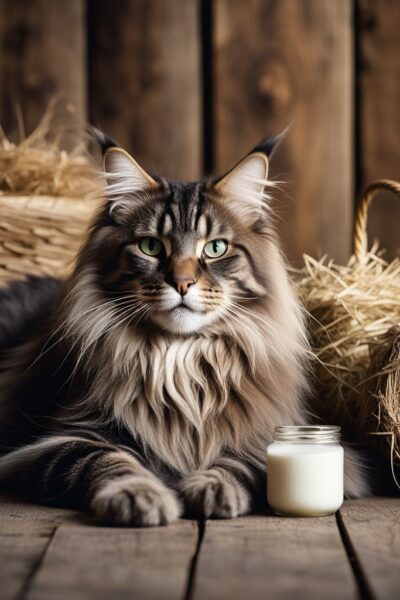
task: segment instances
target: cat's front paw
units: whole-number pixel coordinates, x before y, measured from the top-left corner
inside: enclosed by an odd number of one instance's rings
[[[97,519],[104,523],[122,526],[141,526],[145,527],[169,524],[179,518],[181,510],[180,504],[173,491],[166,487],[156,480],[146,477],[130,476],[106,482],[94,495],[91,505],[93,511]]]
[[[188,476],[180,483],[179,490],[183,497],[187,509],[190,514],[199,518],[207,518],[211,517],[224,518],[232,518],[246,513],[249,509],[250,502],[248,493],[236,479],[228,474],[224,474],[215,468],[209,470],[196,472]]]

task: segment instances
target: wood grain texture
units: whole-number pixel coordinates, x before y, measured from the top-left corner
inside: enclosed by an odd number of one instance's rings
[[[374,597],[380,600],[392,600],[399,597],[400,581],[400,498],[369,498],[368,499],[348,501],[344,504],[340,512],[342,520],[365,578]]]
[[[119,600],[136,598],[142,600],[181,600],[184,596],[191,560],[196,546],[197,536],[197,527],[190,521],[181,521],[168,527],[142,529],[108,528],[89,526],[62,526],[57,529],[28,595],[29,600],[50,600],[54,598],[58,600],[87,600],[92,598],[97,600],[115,598]]]
[[[299,262],[304,251],[312,255],[327,253],[341,263],[349,256],[350,248],[353,195],[353,88],[352,1],[308,0],[304,2],[289,0],[248,0],[244,3],[220,0],[213,3],[214,33],[213,45],[214,59],[214,84],[215,170],[220,173],[230,167],[265,135],[275,134],[294,120],[291,130],[272,162],[273,177],[291,182],[278,199],[279,226],[289,257]]]
[[[272,517],[255,517],[251,516],[228,521],[214,521],[208,522],[199,560],[195,583],[194,600],[241,600],[246,597],[255,600],[278,599],[280,600],[306,598],[310,600],[355,598],[355,583],[340,537],[334,516],[315,519],[296,519]]]
[[[1,600],[9,600],[20,597],[35,570],[42,559],[51,538],[57,526],[63,521],[74,518],[74,512],[65,510],[38,506],[8,500],[3,498],[0,502],[0,574],[1,578],[0,591]]]
[[[29,3],[22,0],[0,0],[0,122],[6,133],[16,128],[16,108],[17,104],[21,107],[26,131],[31,132],[40,120],[50,100],[59,97],[59,107],[56,113],[60,120],[65,116],[65,106],[70,103],[81,117],[86,118],[86,82],[85,19],[84,0],[35,0]],[[67,128],[79,127],[75,123]]]
[[[358,71],[359,101],[359,151],[360,183],[362,187],[376,179],[389,178],[400,180],[400,39],[399,31],[400,15],[400,3],[396,0],[359,0],[358,34],[359,38],[359,67]],[[371,242],[376,238],[380,240],[382,246],[388,250],[387,257],[391,259],[398,255],[400,247],[400,200],[387,192],[376,198],[370,209],[369,220],[369,237]]]
[[[147,168],[169,178],[182,179],[194,179],[199,177],[201,170],[201,117],[199,0],[120,0],[111,4],[108,0],[90,0],[89,5],[89,26],[91,34],[89,41],[90,119],[102,127]]]

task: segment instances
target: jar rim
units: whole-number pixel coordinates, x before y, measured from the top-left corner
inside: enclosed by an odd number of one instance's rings
[[[341,436],[341,427],[336,425],[303,425],[299,426],[293,425],[288,425],[284,426],[277,426],[274,430],[274,441],[304,442],[313,443],[327,443],[340,442]]]

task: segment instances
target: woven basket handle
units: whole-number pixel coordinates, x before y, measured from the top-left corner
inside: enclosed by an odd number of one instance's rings
[[[382,179],[369,184],[362,194],[357,204],[356,211],[353,233],[353,252],[357,261],[360,263],[367,254],[368,248],[367,223],[368,210],[370,203],[377,192],[384,190],[387,190],[393,192],[400,197],[400,183],[387,179]]]

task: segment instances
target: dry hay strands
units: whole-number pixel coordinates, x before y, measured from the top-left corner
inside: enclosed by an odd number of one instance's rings
[[[80,199],[100,194],[104,187],[104,182],[97,176],[96,169],[87,152],[85,138],[76,143],[74,148],[68,152],[61,148],[63,133],[54,134],[52,109],[51,105],[36,128],[29,136],[24,138],[17,144],[12,143],[0,127],[0,190],[7,194],[24,195],[32,194],[37,195],[60,196]]]
[[[400,259],[387,264],[375,246],[360,263],[352,256],[347,265],[337,265],[325,258],[316,260],[308,256],[304,257],[304,268],[292,270],[292,274],[305,307],[309,315],[309,327],[315,362],[315,374],[316,392],[312,407],[314,411],[330,422],[340,424],[351,437],[361,440],[370,439],[371,423],[369,412],[371,408],[365,399],[365,382],[371,375],[371,369],[377,371],[371,360],[371,348],[381,347],[382,338],[394,323],[400,322]],[[392,415],[376,424],[381,432],[384,424],[388,432],[398,437],[399,431],[395,430]],[[399,406],[399,396],[393,400]],[[386,409],[382,405],[381,412]]]
[[[370,428],[372,434],[377,436],[377,443],[381,443],[385,455],[390,447],[392,470],[393,476],[400,489],[400,484],[396,479],[394,469],[394,463],[400,464],[400,323],[397,323],[386,332],[378,343],[371,350],[370,370],[365,382],[365,397],[367,405],[369,418],[366,423]]]

